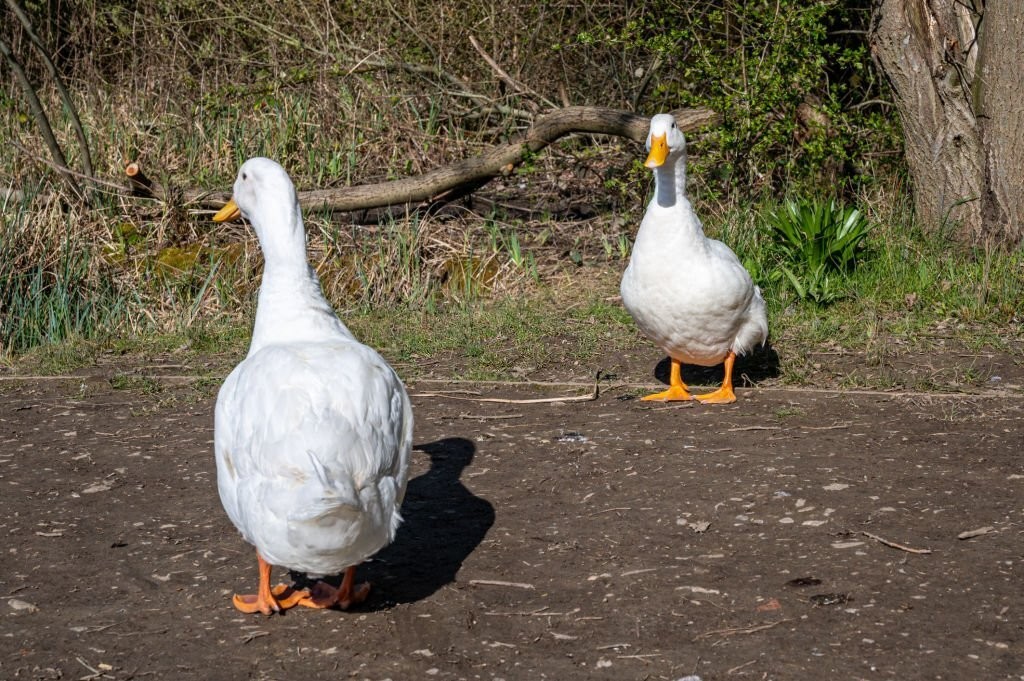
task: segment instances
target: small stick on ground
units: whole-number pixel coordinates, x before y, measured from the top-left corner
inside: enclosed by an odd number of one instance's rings
[[[827,426],[800,426],[801,429],[806,430],[831,430],[846,429],[853,425],[849,422],[844,423],[840,423],[835,425]]]
[[[996,531],[994,527],[990,526],[986,526],[978,529],[961,532],[957,537],[960,540],[964,540],[988,534],[993,533]]]
[[[772,628],[780,624],[793,621],[788,618],[774,622],[747,627],[740,627],[715,630],[706,632],[697,636],[696,639],[708,638],[712,636],[720,636],[724,637],[741,634],[749,634]]]
[[[548,611],[548,606],[544,606],[535,610],[529,611],[500,612],[490,611],[482,613],[486,616],[524,616],[531,617],[535,616],[548,617],[560,617],[571,616],[580,612],[580,608],[575,608],[569,611],[561,612]]]
[[[534,585],[526,583],[513,582],[498,580],[474,579],[467,582],[471,585],[488,586],[502,586],[518,588],[531,590],[536,589]]]
[[[744,668],[754,664],[758,661],[755,659],[742,664],[732,668],[726,671],[726,675],[730,675]]]
[[[865,531],[861,531],[861,534],[882,544],[899,550],[915,554],[931,554],[933,550],[927,549],[917,549],[905,546],[895,542],[891,541],[879,536]]]
[[[438,393],[419,393],[409,396],[414,398],[425,397],[444,397],[448,399],[452,399],[466,401],[496,403],[501,404],[533,404],[567,402],[576,402],[593,401],[597,399],[596,390],[594,394],[564,397],[521,399],[493,398],[477,398],[461,397]]]
[[[469,397],[459,397],[452,395],[443,394],[439,392],[429,393],[418,393],[410,396],[413,397],[444,397],[451,399],[480,402],[507,404],[533,404],[567,402],[577,402],[594,401],[598,399],[600,392],[600,387],[599,380],[595,380],[592,393],[585,395],[548,398],[514,399],[501,398]]]
[[[484,420],[498,420],[522,418],[524,414],[493,415],[482,415],[466,413],[460,413],[458,416],[459,419]]]

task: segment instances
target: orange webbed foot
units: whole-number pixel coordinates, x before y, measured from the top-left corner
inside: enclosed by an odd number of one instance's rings
[[[736,401],[736,396],[734,392],[731,388],[721,388],[711,393],[696,395],[693,398],[704,404],[728,404]]]
[[[250,614],[259,612],[265,615],[270,615],[293,607],[299,604],[309,595],[308,591],[295,589],[289,585],[279,584],[272,589],[269,598],[260,598],[260,594],[234,594],[232,600],[234,607],[244,613]]]
[[[674,358],[670,358],[671,363],[670,370],[669,388],[663,391],[645,396],[641,399],[645,401],[688,401],[693,399],[693,397],[682,380],[681,373],[681,363]]]
[[[358,585],[354,583],[355,567],[350,567],[346,571],[341,585],[336,588],[322,581],[316,583],[305,598],[298,603],[306,607],[322,609],[336,606],[342,610],[346,610],[365,601],[369,594],[371,588],[370,584],[365,582]]]
[[[672,386],[666,390],[641,397],[642,401],[689,401],[695,397],[684,388],[680,388],[676,386]]]
[[[733,390],[732,383],[732,375],[736,356],[734,352],[730,351],[726,356],[724,360],[724,377],[722,385],[719,389],[713,392],[694,396],[696,400],[700,401],[703,404],[728,404],[736,401],[736,396]]]

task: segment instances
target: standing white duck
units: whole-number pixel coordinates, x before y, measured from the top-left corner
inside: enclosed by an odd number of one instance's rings
[[[265,263],[249,354],[230,374],[218,393],[215,415],[215,449],[219,493],[226,512],[246,541],[256,546],[260,583],[256,595],[235,595],[232,602],[239,611],[269,613],[297,605],[346,608],[367,598],[369,584],[354,585],[355,566],[391,542],[401,521],[399,510],[407,484],[413,425],[412,407],[400,378],[376,351],[358,342],[332,310],[307,259],[305,234],[296,192],[287,172],[273,160],[253,157],[240,167],[231,199],[213,218],[218,223],[244,215],[257,233]],[[317,576],[345,574],[338,589],[319,581],[311,591],[269,585],[273,564]]]
[[[757,286],[731,249],[722,242],[708,238],[686,195],[686,151],[684,135],[670,114],[653,116],[646,145],[649,152],[645,165],[654,170],[655,193],[642,220],[620,288],[624,305],[642,331],[671,358],[670,388],[642,399],[663,401],[696,399],[705,403],[730,403],[736,399],[731,380],[735,357],[766,341],[768,330],[765,303]],[[724,362],[724,378],[721,388],[709,394],[691,395],[681,376],[681,363],[711,366]]]

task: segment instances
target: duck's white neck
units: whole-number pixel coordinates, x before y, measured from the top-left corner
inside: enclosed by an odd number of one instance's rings
[[[338,318],[323,295],[319,280],[307,261],[305,234],[299,209],[296,205],[293,209],[285,207],[277,215],[265,213],[253,217],[252,223],[259,239],[265,262],[249,355],[268,345],[306,341],[320,342],[341,336],[352,338],[351,334]]]
[[[668,158],[667,162],[656,168],[654,172],[655,182],[655,195],[654,199],[658,206],[665,208],[673,208],[681,201],[688,203],[686,196],[686,154],[684,149],[676,155],[675,159]]]
[[[686,162],[685,151],[669,158],[665,163],[654,170],[655,189],[634,244],[634,252],[649,253],[654,257],[667,250],[678,249],[696,258],[707,249],[707,244],[701,223],[686,195]]]
[[[269,201],[264,203],[259,212],[251,217],[250,221],[258,237],[265,262],[265,271],[275,271],[294,272],[306,268],[307,262],[305,232],[300,211],[296,201]]]

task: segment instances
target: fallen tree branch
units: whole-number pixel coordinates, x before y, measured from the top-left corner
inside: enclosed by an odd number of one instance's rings
[[[649,118],[640,114],[604,107],[574,106],[554,110],[537,117],[529,128],[510,143],[495,147],[481,154],[423,174],[393,181],[354,186],[298,191],[299,202],[305,209],[340,211],[354,211],[401,205],[423,206],[451,200],[483,185],[495,177],[509,173],[531,153],[536,153],[566,135],[580,133],[617,136],[644,143],[649,127]],[[709,109],[695,108],[673,111],[680,129],[687,132],[715,123],[719,115]],[[211,209],[219,209],[229,198],[229,193],[194,189],[181,191],[181,200],[187,205]],[[173,198],[168,194],[169,188],[150,188],[132,184],[137,195],[166,200]],[[142,171],[136,161],[127,167]]]
[[[538,116],[532,125],[515,141],[494,148],[484,153],[420,175],[390,182],[299,192],[300,201],[304,207],[343,211],[347,211],[436,200],[439,196],[463,186],[478,183],[482,184],[499,175],[508,173],[523,161],[527,154],[537,152],[564,136],[573,133],[603,134],[623,137],[642,143],[648,133],[649,117],[610,108],[577,106],[558,109]],[[680,128],[685,132],[717,121],[717,114],[707,109],[690,109],[674,112]]]

